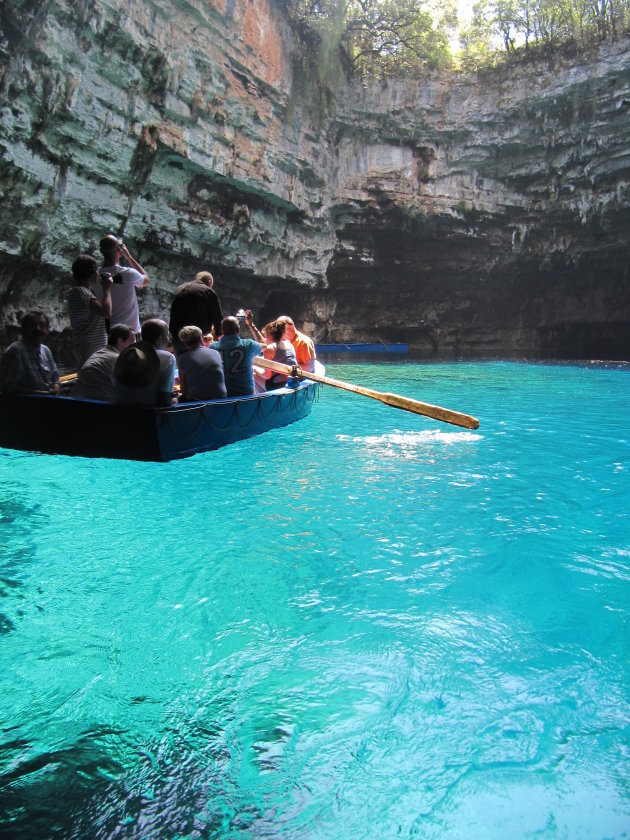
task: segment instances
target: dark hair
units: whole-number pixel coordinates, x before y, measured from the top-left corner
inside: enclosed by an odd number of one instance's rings
[[[149,319],[142,324],[141,333],[142,339],[154,345],[160,340],[168,338],[168,325],[163,321],[159,319]]]
[[[270,335],[275,342],[281,340],[285,332],[286,324],[276,320],[269,323],[264,327],[262,331],[263,335],[266,333]]]
[[[120,339],[126,341],[134,331],[130,326],[123,324],[115,324],[110,328],[108,339],[108,344],[115,346],[117,341]]]
[[[120,246],[119,240],[114,235],[110,234],[102,238],[99,245],[100,250],[106,261],[107,261],[113,257]]]
[[[21,318],[21,331],[24,332],[29,325],[36,325],[37,322],[42,316],[45,320],[47,329],[49,329],[49,320],[47,314],[40,310],[30,310]]]
[[[227,316],[222,320],[221,325],[221,331],[223,335],[238,335],[240,331],[240,326],[237,318],[233,316]]]
[[[76,258],[72,265],[72,273],[75,280],[80,281],[84,281],[98,271],[98,262],[91,256],[86,254],[82,254]]]

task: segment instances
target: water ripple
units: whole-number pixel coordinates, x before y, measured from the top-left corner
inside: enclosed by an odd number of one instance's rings
[[[628,370],[507,363],[408,364],[352,366],[340,376],[475,413],[483,421],[479,432],[457,431],[344,394],[325,392],[308,421],[218,451],[167,465],[106,462],[1,452],[0,659],[5,690],[0,696],[0,831],[22,837],[130,838],[211,837],[380,840],[391,837],[623,837],[630,822],[630,692],[628,581],[630,575]]]

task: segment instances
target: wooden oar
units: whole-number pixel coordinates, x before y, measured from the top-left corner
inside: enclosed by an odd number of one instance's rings
[[[256,357],[252,360],[254,364],[272,371],[307,379],[320,383],[325,384],[375,399],[390,406],[432,418],[441,421],[469,429],[477,429],[479,425],[479,420],[471,416],[448,409],[394,394],[381,392],[306,371],[298,367],[294,368],[277,362],[260,357]]]
[[[77,373],[72,373],[60,377],[60,383],[64,383],[76,380],[77,376]]]

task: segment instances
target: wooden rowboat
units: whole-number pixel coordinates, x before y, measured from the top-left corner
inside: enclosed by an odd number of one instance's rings
[[[303,381],[287,387],[252,396],[211,401],[185,403],[162,408],[119,406],[100,401],[76,399],[71,397],[39,395],[13,395],[0,398],[0,447],[53,454],[149,461],[169,461],[212,450],[289,424],[308,416],[319,388],[316,382]]]

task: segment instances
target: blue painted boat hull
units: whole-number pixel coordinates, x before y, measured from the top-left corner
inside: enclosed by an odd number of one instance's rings
[[[404,343],[394,343],[390,344],[378,343],[333,343],[329,344],[316,344],[316,353],[339,352],[357,353],[404,354],[408,353],[408,345]]]
[[[149,461],[169,461],[212,450],[289,424],[308,416],[318,393],[317,383],[303,381],[294,388],[284,388],[258,395],[206,402],[185,403],[164,408],[150,408],[119,406],[99,401],[39,395],[4,396],[0,401],[0,447],[53,454]]]

